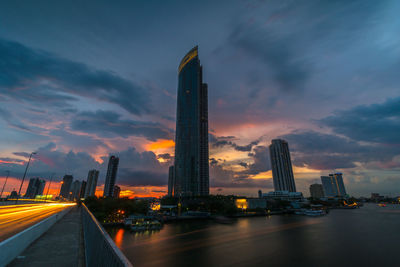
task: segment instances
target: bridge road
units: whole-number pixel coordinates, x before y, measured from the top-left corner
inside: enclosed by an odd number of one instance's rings
[[[57,213],[71,205],[75,205],[75,203],[43,203],[39,204],[28,204],[14,205],[0,206],[0,242],[35,224],[48,217],[56,213]]]

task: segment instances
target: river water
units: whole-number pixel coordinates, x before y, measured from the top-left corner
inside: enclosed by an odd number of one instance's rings
[[[134,233],[123,229],[109,229],[109,233],[117,245],[132,263],[135,266],[204,266],[208,267],[215,266],[400,266],[400,205],[389,205],[385,207],[379,207],[374,204],[366,204],[363,208],[351,210],[333,210],[326,216],[316,218],[296,215],[276,215],[268,217],[239,218],[232,224],[227,225],[206,221],[197,221],[166,224],[161,231],[155,232]]]

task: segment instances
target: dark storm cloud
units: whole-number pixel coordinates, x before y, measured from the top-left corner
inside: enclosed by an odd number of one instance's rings
[[[400,148],[393,146],[372,145],[362,144],[346,138],[330,134],[326,134],[309,131],[297,131],[280,137],[288,141],[292,157],[293,164],[302,167],[307,166],[313,169],[326,170],[330,169],[351,168],[356,167],[356,162],[365,163],[376,161],[383,162],[390,162],[395,156],[400,154]]]
[[[216,148],[226,146],[230,146],[236,150],[239,151],[243,152],[247,152],[251,151],[253,147],[259,143],[261,141],[257,140],[253,141],[247,145],[242,146],[235,143],[229,140],[231,140],[235,138],[232,136],[228,136],[230,137],[217,137],[215,141],[212,144],[212,146]]]
[[[111,137],[120,136],[124,137],[133,136],[142,136],[150,140],[154,141],[157,139],[167,139],[172,137],[172,131],[158,123],[138,121],[128,120],[123,120],[117,112],[110,111],[99,110],[95,112],[82,112],[73,117],[71,123],[71,128],[75,130],[92,133],[105,137]]]
[[[164,173],[154,172],[150,170],[146,171],[136,171],[129,169],[124,168],[120,168],[118,172],[118,182],[124,185],[129,186],[163,186],[167,184],[167,173]]]
[[[149,100],[148,95],[144,89],[137,85],[109,71],[99,70],[95,70],[84,64],[75,62],[38,50],[34,50],[16,42],[0,39],[0,54],[2,61],[0,65],[0,88],[2,88],[0,94],[20,100],[63,106],[68,106],[67,102],[77,99],[69,94],[87,97],[117,104],[133,114],[140,114],[149,110]]]
[[[400,97],[398,98],[390,99],[381,104],[375,104],[367,106],[360,106],[347,110],[334,112],[334,115],[328,117],[321,120],[320,123],[333,129],[335,133],[341,134],[353,139],[361,141],[397,145],[400,146]]]
[[[147,151],[141,152],[137,151],[134,147],[131,147],[126,150],[117,152],[111,154],[116,155],[120,158],[119,164],[118,177],[118,183],[125,185],[136,186],[145,186],[150,185],[157,186],[166,185],[168,178],[168,171],[169,163],[161,164],[157,159],[156,154],[151,151]],[[108,163],[108,158],[104,158],[103,166]]]
[[[234,29],[228,40],[233,45],[255,58],[263,60],[265,64],[269,67],[273,74],[274,79],[280,86],[283,90],[293,90],[302,87],[310,74],[306,63],[296,59],[294,52],[296,49],[296,43],[288,37],[277,39],[272,33],[256,28],[252,25],[250,26],[243,24]]]
[[[251,154],[250,152],[249,155],[253,160],[254,162],[251,164],[247,164],[247,167],[242,164],[239,165],[246,167],[246,170],[240,172],[240,176],[245,177],[249,175],[253,175],[270,170],[271,169],[270,162],[269,151],[268,147],[262,146],[256,146]]]
[[[174,158],[174,157],[169,154],[170,153],[165,153],[163,154],[159,154],[158,153],[157,158],[160,158],[166,160],[170,160]]]
[[[1,108],[0,109],[0,118],[7,122],[8,126],[15,129],[28,132],[33,132],[32,130],[14,116],[8,111]],[[1,91],[0,93],[1,95]]]

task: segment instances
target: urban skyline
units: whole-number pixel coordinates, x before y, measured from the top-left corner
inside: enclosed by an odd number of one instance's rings
[[[93,16],[65,1],[63,10],[55,4],[26,3],[23,7],[13,3],[2,3],[0,10],[5,30],[0,36],[0,50],[5,66],[0,82],[0,125],[4,137],[0,142],[0,180],[4,180],[8,169],[11,173],[4,195],[19,187],[30,152],[35,151],[26,179],[40,177],[48,182],[51,174],[56,173],[49,193],[59,192],[61,178],[66,174],[72,174],[81,181],[92,168],[100,171],[96,193],[102,194],[109,155],[118,155],[120,159],[118,182],[123,196],[159,196],[167,194],[168,169],[174,160],[176,109],[178,81],[175,70],[184,53],[196,45],[200,46],[204,80],[211,86],[208,97],[209,107],[210,189],[211,194],[227,194],[255,195],[257,190],[274,190],[268,147],[272,139],[283,139],[289,142],[297,191],[307,193],[310,184],[320,182],[320,176],[341,171],[348,192],[356,196],[368,196],[372,192],[395,196],[400,185],[399,178],[399,102],[397,66],[399,37],[395,28],[397,2],[391,1],[377,4],[367,1],[346,5],[313,2],[299,7],[294,3],[258,3],[233,1],[228,7],[222,3],[159,4],[168,12],[157,15],[164,27],[148,22],[148,17],[153,15],[154,7],[151,3],[121,8],[121,4],[95,4],[92,11],[109,16],[110,20],[81,26],[75,24]],[[187,10],[202,10],[187,21],[183,28],[181,14],[187,14]],[[166,36],[171,30],[178,31],[177,38]],[[22,192],[26,191],[29,182],[25,182]],[[69,21],[70,16],[76,16],[77,20]],[[320,19],[310,20],[314,15]]]

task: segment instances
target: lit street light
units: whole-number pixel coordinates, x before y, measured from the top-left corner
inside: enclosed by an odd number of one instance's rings
[[[2,190],[0,194],[0,199],[1,199],[3,192],[5,188],[6,183],[8,179],[10,172],[9,170],[5,171],[7,172],[7,175],[3,186]]]
[[[30,155],[25,171],[23,177],[19,190],[16,201],[17,204],[21,191],[24,181],[24,179],[25,179],[28,168],[33,154],[37,154],[36,152],[32,152]]]

